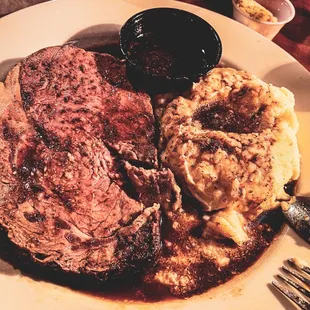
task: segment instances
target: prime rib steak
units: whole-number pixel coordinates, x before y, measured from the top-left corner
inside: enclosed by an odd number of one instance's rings
[[[33,259],[44,264],[55,264],[65,271],[95,275],[103,279],[119,277],[125,273],[141,271],[155,262],[161,250],[160,225],[160,206],[169,202],[177,206],[180,200],[179,190],[170,171],[157,169],[157,156],[154,144],[154,117],[149,97],[145,94],[135,92],[126,77],[125,65],[111,55],[94,53],[70,46],[45,48],[26,58],[9,73],[4,85],[0,85],[0,103],[3,110],[0,117],[0,224],[6,231],[11,241],[28,252]]]

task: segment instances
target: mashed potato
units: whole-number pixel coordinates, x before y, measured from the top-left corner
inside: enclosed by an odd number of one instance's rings
[[[290,181],[298,179],[299,173],[299,154],[296,137],[298,126],[296,115],[294,111],[294,98],[292,93],[285,88],[279,88],[265,83],[256,77],[245,72],[227,68],[216,68],[194,85],[188,98],[178,97],[169,104],[163,114],[161,121],[161,159],[175,174],[181,182],[184,189],[201,202],[202,207],[207,211],[222,209],[230,210],[228,216],[235,210],[249,218],[253,218],[264,210],[272,209],[278,206],[281,200],[289,199],[284,190],[284,185]]]

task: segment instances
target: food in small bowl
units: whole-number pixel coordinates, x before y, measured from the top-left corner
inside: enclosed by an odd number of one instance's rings
[[[257,2],[253,0],[236,0],[235,3],[238,8],[249,16],[257,20],[258,21],[272,22],[276,22],[279,20],[270,11],[263,6]]]
[[[282,0],[278,1],[274,0],[232,0],[233,6],[233,15],[234,19],[241,23],[258,32],[271,40],[281,29],[285,24],[289,22],[294,18],[295,14],[295,10],[293,4],[288,0]]]
[[[140,81],[144,81],[144,86],[148,89],[156,90],[161,92],[173,90],[177,88],[184,88],[216,66],[220,59],[222,51],[221,41],[216,31],[211,25],[201,18],[189,12],[177,9],[169,8],[157,8],[144,11],[137,14],[132,17],[125,23],[120,32],[120,46],[129,67],[134,71],[133,76]]]

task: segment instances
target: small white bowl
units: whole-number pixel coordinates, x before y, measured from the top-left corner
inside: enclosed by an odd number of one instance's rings
[[[276,35],[286,23],[290,22],[295,16],[295,9],[292,3],[288,0],[255,0],[260,4],[270,11],[278,20],[277,22],[273,22],[259,21],[249,16],[238,7],[236,3],[236,0],[232,0],[233,6],[233,18],[237,21],[258,32],[269,39],[273,39]]]

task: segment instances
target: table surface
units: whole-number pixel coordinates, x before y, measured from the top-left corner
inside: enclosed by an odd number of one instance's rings
[[[301,63],[306,68],[310,71],[310,0],[291,0],[296,10],[295,18],[289,23],[285,25],[277,36],[272,40],[285,50]],[[231,0],[178,0],[180,1],[196,5],[216,12],[224,15],[228,17],[232,17],[232,5]],[[47,1],[48,0],[0,0],[0,17],[25,7],[35,4]]]

